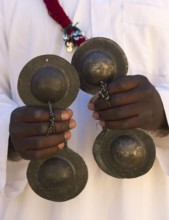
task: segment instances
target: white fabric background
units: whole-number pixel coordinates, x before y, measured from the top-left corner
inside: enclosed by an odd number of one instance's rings
[[[167,220],[169,217],[169,164],[168,160],[169,150],[169,137],[161,138],[154,138],[157,150],[157,157],[153,167],[146,175],[135,179],[127,180],[116,179],[109,176],[102,172],[97,166],[92,155],[92,145],[99,131],[96,124],[87,108],[87,104],[91,96],[80,91],[77,98],[71,107],[74,112],[74,117],[77,122],[77,126],[72,133],[72,138],[69,144],[70,147],[81,154],[85,160],[89,170],[89,179],[87,185],[81,194],[74,199],[61,203],[50,202],[39,197],[29,188],[25,175],[28,161],[23,161],[16,163],[6,162],[9,121],[11,111],[18,106],[24,105],[19,96],[17,90],[17,82],[18,76],[22,68],[28,61],[36,56],[44,54],[56,54],[70,61],[72,54],[67,53],[62,40],[62,36],[61,27],[52,20],[49,16],[42,0],[0,0],[0,194],[0,219],[5,220],[80,220],[153,220]],[[60,2],[71,19],[74,23],[79,22],[79,26],[86,34],[88,38],[102,36],[110,38],[117,42],[124,50],[128,58],[129,64],[129,70],[128,74],[141,74],[147,76],[152,83],[156,86],[162,98],[168,120],[169,118],[169,64],[168,60],[169,54],[169,3],[164,0],[75,0],[70,1],[62,0]]]

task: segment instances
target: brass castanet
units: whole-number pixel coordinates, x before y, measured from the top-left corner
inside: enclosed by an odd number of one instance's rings
[[[94,143],[93,147],[93,151],[94,157],[99,167],[106,173],[111,176],[118,178],[132,178],[140,176],[148,172],[151,168],[154,162],[155,158],[155,147],[152,138],[145,132],[139,129],[123,130],[119,131],[104,129],[97,137]],[[100,90],[101,82],[108,84],[114,80],[118,77],[126,75],[128,70],[128,63],[127,58],[124,52],[120,46],[115,42],[113,40],[101,37],[97,37],[87,41],[80,46],[73,55],[71,63],[72,63],[78,72],[80,80],[80,88],[87,93],[94,94]],[[109,100],[105,100],[110,105]],[[106,95],[109,97],[105,90],[104,91]],[[96,100],[99,96],[95,96]]]
[[[54,109],[65,109],[74,101],[78,94],[80,83],[78,74],[75,68],[66,60],[56,55],[48,54],[36,57],[31,60],[23,67],[18,80],[18,92],[21,98],[26,105],[38,107],[47,108],[49,103]],[[63,150],[58,150],[57,154],[51,157],[38,160],[31,160],[28,166],[27,173],[27,177],[29,184],[35,193],[45,199],[58,202],[66,201],[75,198],[84,188],[88,179],[88,171],[85,162],[81,156],[66,146]]]

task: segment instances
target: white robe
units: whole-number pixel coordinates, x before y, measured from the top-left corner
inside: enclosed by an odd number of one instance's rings
[[[48,14],[45,6],[42,0],[0,0],[0,220],[7,220],[114,220],[169,220],[169,136],[161,138],[154,137],[157,152],[155,162],[151,170],[143,176],[133,179],[117,179],[109,176],[99,169],[92,155],[92,146],[95,139],[100,130],[97,128],[96,121],[92,120],[91,113],[87,108],[87,104],[91,96],[81,91],[71,107],[74,112],[74,117],[77,122],[77,127],[72,132],[72,137],[69,142],[69,146],[82,155],[88,167],[89,177],[87,184],[84,190],[75,198],[66,202],[53,202],[43,199],[34,193],[27,183],[26,172],[28,161],[13,162],[7,161],[7,153],[8,143],[10,114],[16,107],[24,105],[18,94],[17,87],[18,75],[25,64],[31,59],[39,55],[46,54],[55,54],[63,57],[69,61],[71,60],[72,54],[67,52],[64,45],[61,28]],[[102,36],[110,38],[117,42],[123,49],[128,57],[129,65],[129,70],[128,74],[139,74],[147,76],[150,81],[158,90],[162,99],[168,121],[169,119],[169,26],[169,4],[167,0],[61,0],[59,1],[71,19],[74,23],[79,22],[79,28],[83,30],[88,38]]]

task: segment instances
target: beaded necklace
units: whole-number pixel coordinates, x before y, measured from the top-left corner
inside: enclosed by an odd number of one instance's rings
[[[83,32],[77,27],[77,23],[74,25],[61,6],[58,0],[44,0],[44,4],[45,3],[48,10],[49,15],[59,24],[60,24],[63,29],[63,39],[68,52],[71,52],[74,48],[75,47],[79,46],[82,42],[86,41],[86,38]]]

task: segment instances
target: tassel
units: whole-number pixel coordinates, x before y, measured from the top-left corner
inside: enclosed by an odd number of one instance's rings
[[[70,24],[69,26],[64,29],[64,33],[63,38],[65,42],[66,48],[67,46],[67,51],[70,52],[74,49],[74,47],[78,46],[85,41],[86,41],[86,38],[84,34],[80,29],[75,26],[77,25],[74,25]]]
[[[68,52],[71,52],[74,48],[78,46],[85,41],[86,41],[86,38],[84,34],[80,29],[75,26],[78,24],[73,25],[72,22],[67,15],[59,3],[59,1],[57,0],[44,0],[44,4],[45,3],[48,10],[49,15],[59,24],[62,26],[63,30],[63,39]]]

